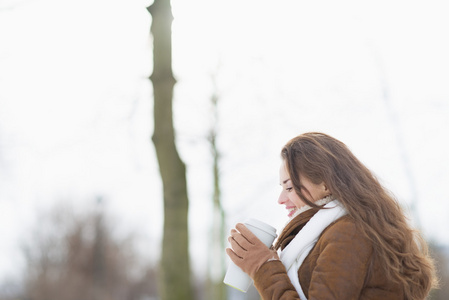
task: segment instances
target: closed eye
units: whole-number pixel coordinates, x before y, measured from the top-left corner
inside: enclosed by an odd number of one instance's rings
[[[291,187],[287,188],[286,187],[286,191],[290,192],[294,189]]]

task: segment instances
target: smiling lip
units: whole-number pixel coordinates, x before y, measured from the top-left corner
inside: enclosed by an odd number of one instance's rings
[[[296,212],[297,208],[296,206],[289,206],[285,208],[287,209],[289,213],[288,212],[288,217],[290,217]]]

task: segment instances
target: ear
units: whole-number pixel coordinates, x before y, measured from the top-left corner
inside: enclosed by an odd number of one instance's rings
[[[324,191],[326,194],[326,196],[329,196],[331,193],[329,189],[325,183],[324,185],[324,181],[322,185]]]

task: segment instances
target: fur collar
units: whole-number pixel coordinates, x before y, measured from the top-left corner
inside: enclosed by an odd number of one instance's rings
[[[319,206],[323,206],[330,202],[331,201],[336,199],[331,195],[329,195],[325,197],[314,202],[315,204]],[[304,205],[304,206],[298,209],[290,218],[288,222],[289,222],[299,215],[300,214],[310,209],[312,209],[312,207],[308,205]]]
[[[306,205],[299,209],[295,213],[289,220],[281,232],[274,246],[276,250],[280,249],[283,250],[306,224],[320,209]],[[335,198],[331,195],[316,201],[315,204],[322,206],[326,205]]]

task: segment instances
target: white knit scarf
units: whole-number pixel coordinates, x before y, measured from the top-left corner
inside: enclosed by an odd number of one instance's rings
[[[343,216],[347,213],[343,206],[336,200],[332,200],[323,207],[327,209],[320,209],[307,223],[298,233],[295,237],[284,249],[281,253],[280,258],[287,270],[287,273],[292,283],[300,296],[301,300],[307,300],[301,287],[298,276],[298,270],[306,257],[314,246],[323,230],[336,220]]]

